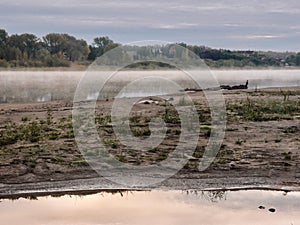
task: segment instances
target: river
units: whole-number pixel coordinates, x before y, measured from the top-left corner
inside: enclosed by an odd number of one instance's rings
[[[86,72],[62,71],[0,71],[0,103],[25,102],[42,102],[54,100],[72,100],[78,84],[81,78],[90,74]],[[249,89],[273,87],[277,87],[300,86],[300,70],[214,70],[210,71],[206,71],[210,77],[215,77],[219,84],[229,84],[227,85],[243,84],[249,79]],[[117,90],[121,84],[122,87],[125,78],[131,78],[128,80],[133,80],[138,79],[141,75],[146,76],[156,76],[177,81],[182,88],[193,87],[193,83],[189,79],[182,71],[165,71],[121,71],[108,85],[113,86],[112,89]],[[97,98],[99,89],[95,86],[90,88],[89,93],[86,97],[88,100]],[[99,76],[94,76],[93,79],[101,79],[101,72]],[[199,76],[203,76],[201,79],[205,82],[206,77],[200,74]]]

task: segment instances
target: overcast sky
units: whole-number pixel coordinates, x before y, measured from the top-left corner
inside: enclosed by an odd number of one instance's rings
[[[265,50],[300,51],[300,0],[250,0],[246,1],[238,0],[171,0],[167,1],[159,0],[51,0],[44,1],[40,0],[0,0],[0,28],[6,29],[9,34],[20,33],[33,33],[40,37],[51,32],[62,32],[71,34],[77,37],[86,39],[89,43],[97,36],[108,36],[116,42],[123,43],[145,40],[160,40],[174,42],[184,42],[191,44],[204,45],[217,48]]]

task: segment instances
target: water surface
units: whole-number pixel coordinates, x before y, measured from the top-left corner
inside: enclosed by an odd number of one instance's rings
[[[79,72],[69,71],[32,71],[0,71],[0,103],[13,102],[42,102],[56,100],[72,100],[80,79],[87,73],[83,71]],[[300,86],[300,70],[215,70],[210,72],[202,72],[206,75],[211,74],[215,76],[221,85],[226,84],[230,85],[243,84],[249,79],[249,88],[253,89],[256,88],[277,87]],[[138,79],[141,75],[160,76],[168,79],[169,78],[179,82],[179,84],[183,89],[192,87],[194,85],[188,80],[184,80],[187,78],[182,71],[120,71],[113,82],[110,83],[111,87],[107,87],[107,91],[114,91],[121,85],[125,83],[127,78]],[[86,99],[91,100],[98,97],[98,86],[91,86]],[[204,76],[202,80],[205,84],[205,76],[199,72],[200,76]],[[101,76],[101,72],[99,76],[93,77],[98,80]]]
[[[150,225],[154,224],[161,225],[180,225],[184,224],[188,225],[211,224],[238,225],[261,225],[283,225],[300,224],[300,193],[294,192],[257,191],[253,190],[251,191],[243,191],[227,192],[219,191],[215,192],[187,191],[162,191],[140,192],[126,192],[114,194],[106,193],[102,193],[85,196],[65,196],[57,198],[53,197],[40,197],[35,200],[22,199],[16,200],[3,200],[0,204],[0,224],[11,225],[27,224],[36,225],[46,224],[57,225],[113,225]],[[274,213],[269,211],[270,208],[275,209]],[[265,207],[264,209],[259,209],[259,205]]]

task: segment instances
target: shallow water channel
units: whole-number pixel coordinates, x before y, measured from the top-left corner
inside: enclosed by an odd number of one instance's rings
[[[101,225],[150,225],[154,224],[161,225],[177,225],[222,224],[226,225],[249,224],[292,225],[300,224],[300,192],[295,192],[250,190],[246,191],[144,191],[122,192],[109,193],[105,192],[89,195],[66,195],[58,197],[40,197],[28,199],[21,198],[17,200],[2,199],[0,205],[0,224],[11,225],[29,224],[34,225],[48,224],[55,225]]]

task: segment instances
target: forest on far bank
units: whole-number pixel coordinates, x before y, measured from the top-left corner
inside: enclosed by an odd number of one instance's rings
[[[94,39],[93,43],[89,45],[85,40],[77,38],[68,34],[50,33],[40,38],[33,34],[26,33],[9,35],[6,30],[0,28],[0,68],[35,67],[69,67],[73,64],[83,65],[87,66],[106,52],[120,45],[106,36],[101,36]],[[208,66],[215,68],[229,68],[233,67],[237,68],[268,67],[296,67],[300,66],[300,52],[284,52],[262,51],[238,50],[214,49],[206,46],[190,45],[183,43],[176,43],[190,50],[204,60]],[[164,51],[154,52],[146,47],[140,47],[137,52],[139,59],[146,61],[147,57],[152,54],[161,54],[164,52],[169,53],[170,49]],[[153,67],[157,66],[164,67],[169,67],[165,64],[153,65],[149,64],[143,65],[146,67]],[[142,65],[133,65],[131,68],[137,67]],[[163,48],[171,48],[171,44]]]

